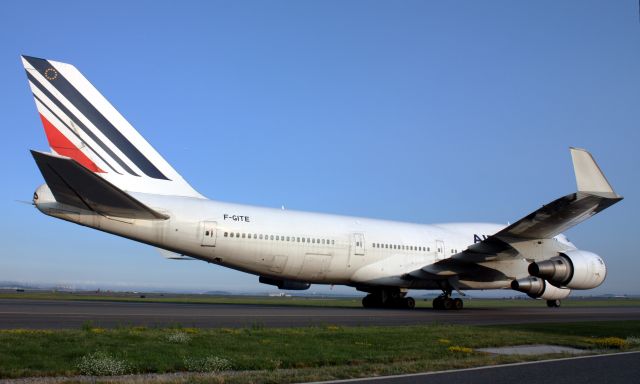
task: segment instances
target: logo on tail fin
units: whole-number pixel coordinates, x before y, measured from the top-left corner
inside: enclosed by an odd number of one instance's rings
[[[44,75],[46,79],[51,81],[56,79],[58,76],[58,72],[53,68],[49,68],[44,71]]]

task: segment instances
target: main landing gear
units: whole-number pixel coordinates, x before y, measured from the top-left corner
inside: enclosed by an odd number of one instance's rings
[[[433,308],[437,310],[459,310],[463,309],[464,303],[463,305],[463,300],[459,298],[455,298],[455,299],[443,295],[436,297],[433,301]]]
[[[561,301],[559,300],[547,300],[546,302],[548,307],[551,308],[559,308],[561,305]]]
[[[436,297],[433,301],[433,309],[438,310],[459,310],[463,309],[464,304],[462,299],[458,298],[451,298],[452,290],[443,288],[443,292],[440,296]]]
[[[402,292],[398,290],[393,291],[391,290],[382,290],[370,293],[362,299],[362,304],[364,308],[386,308],[409,309],[415,308],[415,300],[410,297],[406,297],[406,292]]]

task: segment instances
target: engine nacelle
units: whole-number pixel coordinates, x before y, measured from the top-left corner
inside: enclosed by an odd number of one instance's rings
[[[269,278],[271,277],[259,276],[259,282],[262,283],[276,286],[280,289],[285,290],[306,290],[310,288],[310,283],[303,282],[290,280],[284,280]]]
[[[511,288],[520,292],[522,292],[533,298],[538,298],[546,300],[560,300],[568,297],[571,291],[570,289],[556,287],[550,284],[543,279],[531,276],[529,277],[512,281]]]
[[[606,277],[606,267],[604,262],[601,257],[591,252],[579,250],[570,250],[544,261],[531,263],[528,268],[529,273],[534,276],[545,279],[551,284],[557,287],[565,287],[575,289],[591,289],[597,287],[602,284]]]

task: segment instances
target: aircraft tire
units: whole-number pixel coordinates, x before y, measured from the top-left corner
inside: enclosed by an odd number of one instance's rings
[[[454,305],[454,300],[449,298],[445,298],[443,304],[444,309],[446,310],[450,310],[455,308]]]
[[[459,310],[463,309],[464,304],[462,299],[458,298],[454,299],[453,300],[453,308],[457,310]]]
[[[561,305],[561,301],[559,300],[547,300],[547,306],[550,308],[559,308]]]
[[[403,299],[404,308],[409,309],[414,309],[415,307],[415,300],[411,297],[407,297]]]
[[[443,300],[441,297],[437,297],[433,300],[432,305],[433,303],[433,309],[438,310],[444,309]]]

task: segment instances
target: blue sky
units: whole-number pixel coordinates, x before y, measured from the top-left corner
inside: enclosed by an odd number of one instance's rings
[[[0,279],[13,281],[206,289],[261,290],[257,277],[198,262],[168,262],[150,247],[50,218],[14,200],[28,200],[42,179],[28,151],[48,148],[19,58],[20,53],[74,64],[196,189],[207,196],[225,201],[425,223],[464,221],[512,222],[551,200],[575,190],[568,146],[589,148],[624,201],[566,233],[575,244],[604,256],[610,271],[606,282],[593,293],[626,292],[640,294],[638,240],[640,141],[640,21],[637,1],[455,1],[289,1],[112,1],[108,2],[58,1],[7,2],[0,17],[0,66],[4,148],[0,154],[5,183],[0,190],[2,247],[0,255]]]

